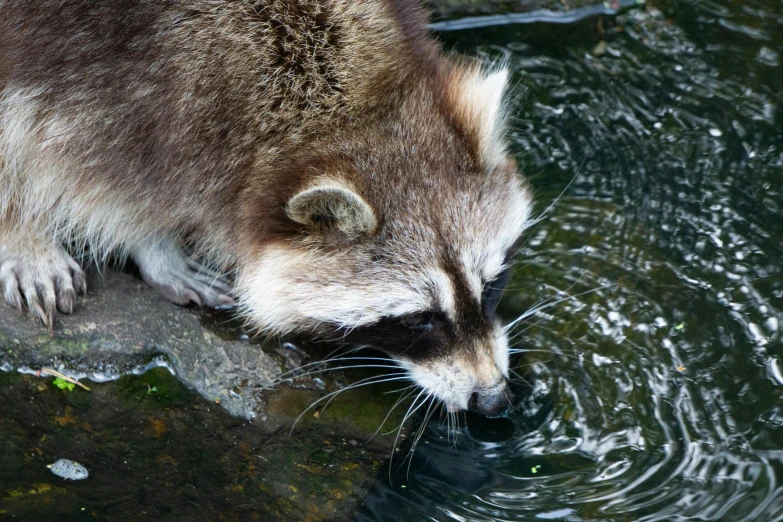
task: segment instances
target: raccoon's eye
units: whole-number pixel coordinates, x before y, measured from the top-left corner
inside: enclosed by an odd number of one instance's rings
[[[486,314],[493,314],[508,283],[512,273],[511,268],[513,268],[509,265],[493,280],[485,284],[482,294],[482,306]]]
[[[434,329],[434,314],[430,313],[422,313],[418,314],[414,314],[406,316],[400,318],[400,324],[405,327],[413,330],[422,331],[428,331]]]

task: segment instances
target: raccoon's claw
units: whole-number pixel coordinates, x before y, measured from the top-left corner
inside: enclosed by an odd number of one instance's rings
[[[185,305],[192,302],[198,306],[218,307],[234,304],[234,299],[230,297],[231,287],[220,274],[192,260],[188,260],[179,247],[170,240],[162,240],[139,247],[134,252],[133,256],[140,269],[143,279],[165,297],[176,304]]]
[[[6,301],[21,311],[25,307],[47,325],[50,333],[52,332],[56,313],[71,314],[74,309],[77,293],[84,294],[87,288],[85,275],[80,266],[60,246],[51,246],[46,248],[36,248],[23,252],[4,252],[0,258],[0,282],[3,288],[3,295]]]
[[[194,274],[178,273],[167,274],[166,280],[153,280],[143,275],[144,280],[169,300],[179,305],[186,305],[192,302],[198,306],[207,306],[213,308],[233,304],[234,300],[228,295],[217,290],[217,288],[227,286],[222,282],[216,282],[211,285],[197,279]]]

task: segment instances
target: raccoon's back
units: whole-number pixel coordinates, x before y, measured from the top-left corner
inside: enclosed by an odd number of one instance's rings
[[[65,0],[54,2],[43,0],[16,1],[0,0],[0,88],[35,89],[51,96],[46,102],[67,103],[84,108],[147,104],[154,115],[171,106],[213,117],[230,112],[232,119],[252,116],[264,131],[273,131],[286,117],[291,121],[332,114],[346,108],[375,103],[368,98],[382,99],[410,74],[411,55],[434,49],[424,31],[421,15],[414,0],[270,0],[252,1],[184,0]]]
[[[118,0],[0,1],[0,154],[19,147],[19,140],[37,140],[36,149],[55,159],[64,158],[81,185],[96,181],[128,195],[128,199],[160,209],[174,202],[200,201],[220,208],[245,184],[241,173],[258,176],[286,150],[290,153],[328,130],[334,136],[346,122],[357,121],[382,104],[393,104],[415,68],[414,52],[435,52],[411,0],[346,0],[212,1]],[[22,136],[16,129],[28,129],[31,136]]]
[[[186,128],[191,138],[230,139],[235,132],[253,128],[254,134],[281,133],[286,125],[305,117],[332,112],[342,103],[340,91],[350,65],[340,58],[344,47],[335,23],[340,14],[316,1],[299,1],[259,3],[236,2],[113,0],[68,0],[61,2],[33,1],[0,2],[0,86],[7,97],[11,91],[23,91],[34,96],[38,106],[62,116],[100,118],[105,124],[115,122],[124,128],[109,133],[114,136],[153,134],[156,143],[167,143],[178,129]]]

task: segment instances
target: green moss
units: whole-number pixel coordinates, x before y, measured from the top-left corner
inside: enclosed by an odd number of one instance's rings
[[[59,377],[58,377],[53,380],[52,384],[62,390],[66,390],[71,391],[75,388],[75,384],[67,381]]]
[[[325,399],[308,410],[311,405],[331,392],[340,389],[336,387],[328,391],[318,391],[286,388],[282,387],[271,394],[266,410],[269,415],[282,425],[291,426],[296,422],[295,431],[308,427],[316,423],[346,432],[354,433],[356,437],[368,439],[380,429],[382,423],[387,431],[399,425],[408,403],[401,404],[391,411],[399,397],[399,393],[388,393],[400,387],[376,385],[343,392],[330,401]]]
[[[84,355],[89,349],[89,343],[85,341],[80,341],[68,339],[52,339],[47,336],[40,336],[32,343],[37,351],[42,354],[49,356],[59,356],[66,355],[72,357],[76,357]]]
[[[152,408],[168,408],[186,404],[190,399],[190,393],[166,368],[154,368],[144,374],[142,378],[130,375],[121,377],[117,382],[120,395],[127,404],[137,405]]]
[[[343,419],[349,419],[353,425],[357,427],[361,433],[371,436],[381,425],[398,398],[397,394],[384,394],[383,391],[390,391],[378,386],[367,389],[353,390],[346,392],[336,399],[322,412],[322,416]],[[390,414],[385,426],[396,426],[401,422],[404,410],[398,407]]]

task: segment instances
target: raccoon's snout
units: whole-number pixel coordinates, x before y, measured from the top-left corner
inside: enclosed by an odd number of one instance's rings
[[[509,388],[508,383],[505,379],[496,386],[490,388],[482,387],[477,389],[472,393],[468,403],[468,410],[488,417],[497,417],[505,415],[512,404],[512,393]]]
[[[486,351],[464,352],[450,355],[434,360],[417,362],[408,358],[403,365],[409,372],[412,380],[424,388],[425,392],[443,402],[449,412],[471,411],[489,417],[503,416],[512,404],[513,395],[509,388],[507,374]],[[499,357],[503,363],[508,359]],[[502,366],[507,369],[507,363]]]

